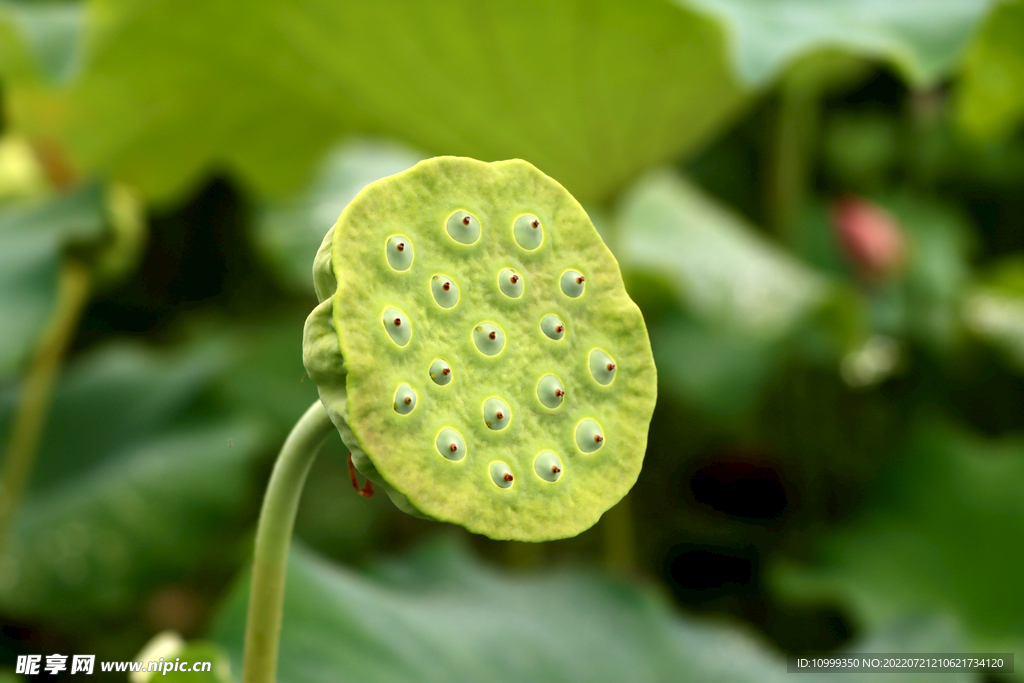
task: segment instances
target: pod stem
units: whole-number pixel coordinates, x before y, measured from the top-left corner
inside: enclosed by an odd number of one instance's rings
[[[48,324],[39,339],[27,370],[11,428],[7,451],[0,476],[0,558],[4,555],[7,541],[31,473],[50,405],[54,385],[63,358],[76,330],[89,296],[92,278],[88,265],[77,258],[70,257],[65,259],[60,272],[56,304]]]
[[[287,560],[292,532],[302,491],[310,468],[321,447],[334,428],[319,399],[300,418],[285,441],[274,467],[265,495],[257,529],[244,650],[242,677],[243,683],[275,683],[281,627]]]

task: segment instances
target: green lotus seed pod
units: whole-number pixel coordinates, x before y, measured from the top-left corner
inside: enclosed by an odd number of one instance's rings
[[[548,482],[555,482],[560,478],[562,470],[562,462],[554,452],[550,451],[546,451],[539,454],[534,461],[534,470],[538,477]]]
[[[522,278],[514,270],[506,268],[499,273],[498,280],[499,287],[503,294],[511,298],[518,298],[523,295],[524,285]]]
[[[432,381],[441,386],[447,385],[452,380],[451,367],[444,359],[438,358],[431,365],[429,369],[429,375]]]
[[[564,324],[561,319],[554,315],[546,315],[541,322],[541,328],[545,335],[554,340],[560,340],[564,336],[565,328]]]
[[[524,215],[515,220],[514,227],[514,237],[517,243],[523,248],[529,250],[535,250],[540,246],[543,240],[543,229],[539,220],[536,216],[530,215]]]
[[[585,277],[577,271],[573,270],[569,270],[562,274],[560,281],[560,286],[564,294],[569,297],[576,298],[582,295],[585,288]]]
[[[611,357],[606,353],[599,349],[595,349],[590,353],[589,364],[591,374],[596,381],[603,385],[609,385],[614,378],[617,366]]]
[[[459,292],[457,287],[451,279],[441,275],[433,275],[431,282],[432,293],[437,304],[446,309],[452,308],[458,302],[459,296]]]
[[[416,402],[416,395],[412,388],[407,384],[402,384],[396,392],[393,406],[395,411],[402,415],[407,415],[415,408]]]
[[[633,486],[641,468],[657,390],[656,372],[642,316],[625,291],[618,265],[580,206],[560,185],[523,160],[487,163],[463,158],[439,157],[367,186],[346,208],[327,236],[314,262],[314,282],[320,303],[307,319],[303,349],[306,368],[352,456],[354,466],[406,512],[456,524],[497,539],[539,541],[573,536],[590,527]],[[404,271],[395,268],[383,246],[399,235],[415,248],[415,257]],[[593,350],[603,352],[621,368],[607,385],[590,368]],[[513,228],[524,215],[537,218],[541,237],[531,250]],[[529,284],[514,298],[495,285],[496,273],[506,268]],[[406,385],[414,395],[411,411],[401,415],[398,389]],[[550,408],[543,389],[562,390],[561,402]],[[457,368],[459,382],[437,380],[444,369]]]
[[[392,268],[398,271],[403,271],[408,269],[412,265],[413,259],[413,251],[411,242],[406,237],[400,236],[393,236],[388,239],[386,246],[387,259]]]

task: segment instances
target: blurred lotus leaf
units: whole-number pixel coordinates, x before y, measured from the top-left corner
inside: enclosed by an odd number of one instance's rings
[[[931,86],[951,70],[977,24],[992,4],[992,0],[955,0],[939,3],[928,0],[847,0],[840,2],[824,2],[816,0],[675,0],[681,3],[705,8],[723,19],[731,29],[733,57],[742,78],[753,83],[763,83],[772,77],[789,62],[814,50],[837,48],[887,61],[895,65],[907,80],[917,86]]]
[[[217,373],[228,367],[228,349],[210,344],[163,355],[133,345],[117,344],[100,349],[76,362],[57,391],[26,501],[20,509],[0,578],[0,605],[6,614],[78,624],[83,618],[120,617],[137,609],[145,594],[162,580],[180,582],[193,575],[232,570],[245,544],[241,532],[250,522],[245,506],[254,490],[252,462],[264,445],[264,432],[249,420],[209,409],[197,414],[194,407]],[[7,432],[16,394],[8,390],[0,398],[0,433]]]
[[[1024,115],[1024,1],[1000,2],[984,23],[964,60],[963,73],[958,85],[958,117],[963,129],[976,138],[987,140],[1006,138],[1019,128],[1019,124]]]
[[[872,493],[871,503],[858,518],[820,538],[807,565],[786,559],[775,562],[771,578],[780,591],[793,598],[837,600],[853,605],[855,617],[869,629],[909,614],[940,610],[955,617],[966,634],[968,652],[1020,652],[1024,646],[1024,594],[1015,589],[1020,566],[1024,565],[1024,548],[1018,540],[1024,535],[1024,440],[1009,438],[990,441],[961,432],[933,419],[920,422],[903,456],[895,460]]]

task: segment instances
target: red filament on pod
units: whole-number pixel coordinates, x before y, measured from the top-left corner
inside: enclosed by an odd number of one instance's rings
[[[563,332],[565,328],[564,325],[558,325],[556,328],[556,332],[559,333]]]
[[[564,395],[565,391],[559,388],[556,388],[554,392],[556,396],[561,397]]]

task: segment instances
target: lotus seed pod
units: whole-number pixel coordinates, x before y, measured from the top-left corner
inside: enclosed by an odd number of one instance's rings
[[[514,299],[518,298],[523,295],[524,287],[523,278],[513,270],[506,268],[499,273],[498,280],[499,287],[503,294]]]
[[[523,249],[534,250],[540,246],[543,240],[543,229],[539,219],[535,216],[527,214],[519,217],[515,222],[513,231],[515,240]]]
[[[432,381],[441,386],[447,385],[452,379],[452,374],[450,366],[444,359],[438,358],[431,365],[429,369],[429,375]]]
[[[434,275],[431,280],[431,288],[433,296],[438,305],[446,309],[451,308],[457,304],[459,297],[459,292],[457,287],[451,279],[441,275]]]
[[[625,292],[618,266],[582,208],[561,186],[522,160],[486,163],[463,158],[439,157],[367,186],[347,207],[328,234],[314,262],[314,282],[320,303],[307,320],[303,349],[306,368],[352,456],[354,466],[406,512],[463,526],[496,539],[540,541],[573,536],[589,528],[633,486],[641,468],[657,390],[656,372],[642,315]],[[415,246],[415,256],[405,270],[395,269],[384,247],[393,236]],[[531,250],[516,234],[515,225],[524,215],[537,218],[541,239]],[[614,382],[592,372],[591,355],[596,348],[615,361]],[[495,281],[504,268],[523,289],[513,298]],[[406,384],[415,395],[411,411],[401,415],[397,389]],[[459,381],[437,381],[446,366]]]
[[[411,242],[406,237],[400,236],[393,236],[388,239],[386,246],[386,252],[388,261],[392,268],[398,271],[405,271],[412,265],[413,259],[413,250]]]
[[[542,319],[541,328],[545,335],[554,340],[560,340],[564,336],[565,330],[565,326],[561,319],[554,315],[547,315]]]

